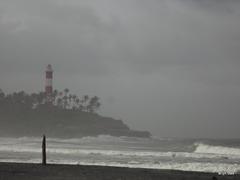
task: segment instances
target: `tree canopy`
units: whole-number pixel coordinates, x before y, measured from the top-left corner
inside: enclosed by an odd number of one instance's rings
[[[39,109],[55,109],[60,110],[79,111],[83,112],[96,113],[99,109],[101,105],[100,100],[100,98],[96,96],[90,97],[87,95],[81,96],[83,97],[78,97],[77,95],[69,93],[71,92],[67,88],[62,91],[54,90],[52,94],[48,95],[44,92],[34,93],[29,94],[23,91],[15,92],[14,92],[10,94],[5,94],[0,88],[0,109],[5,110],[18,109],[16,110]]]

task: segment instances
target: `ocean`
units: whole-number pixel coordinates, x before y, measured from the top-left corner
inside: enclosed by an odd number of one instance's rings
[[[145,138],[123,137],[116,137],[105,135],[101,135],[97,137],[87,137],[72,139],[47,138],[47,162],[57,164],[73,164],[92,165],[111,166],[137,168],[166,169],[189,171],[212,172],[216,172],[220,174],[240,174],[240,140],[221,140],[199,139],[158,138],[153,138],[149,139]],[[41,144],[42,138],[31,137],[9,138],[2,137],[0,140],[0,162],[14,162],[37,163],[41,163]]]

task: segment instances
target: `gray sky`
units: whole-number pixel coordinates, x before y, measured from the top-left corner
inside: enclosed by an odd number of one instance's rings
[[[73,92],[80,96],[86,94],[99,96],[103,104],[101,114],[122,119],[132,128],[150,131],[154,136],[163,137],[201,137],[224,138],[240,138],[240,12],[240,0],[234,0],[86,0],[0,0],[0,87],[6,92],[24,90],[28,92],[42,91],[44,87],[44,71],[47,64],[52,63],[54,70],[54,88],[61,90],[67,87]]]

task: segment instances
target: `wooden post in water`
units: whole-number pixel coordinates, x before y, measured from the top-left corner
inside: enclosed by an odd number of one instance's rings
[[[43,135],[42,146],[42,165],[46,165],[46,139],[45,135]]]

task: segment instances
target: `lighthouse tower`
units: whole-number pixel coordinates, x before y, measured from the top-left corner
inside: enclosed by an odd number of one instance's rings
[[[52,84],[53,72],[52,67],[49,63],[48,65],[45,72],[46,72],[46,81],[45,88],[45,92],[47,96],[51,95],[53,90]]]

